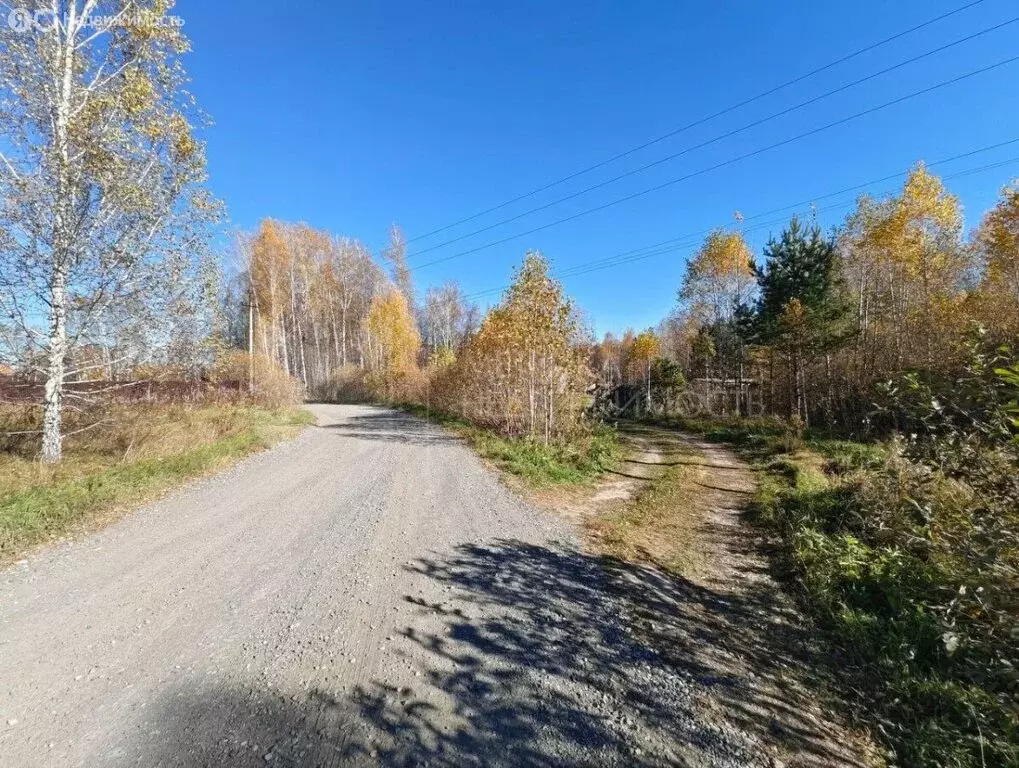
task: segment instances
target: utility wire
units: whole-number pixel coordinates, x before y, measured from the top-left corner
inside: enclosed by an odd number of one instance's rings
[[[737,156],[713,165],[667,181],[549,223],[416,266],[414,270],[419,270],[491,248],[548,229],[647,195],[773,150],[878,112],[888,108],[1019,61],[1019,55],[1017,55],[910,93],[794,136]]]
[[[486,226],[417,251],[409,255],[410,259],[492,230],[556,206],[673,160],[779,118],[884,75],[1003,28],[1019,21],[1019,16],[966,36],[826,92],[817,96],[684,149],[575,192]]]
[[[699,239],[723,225],[719,225],[600,259],[578,264],[556,273],[556,277],[560,279],[571,277],[672,252],[699,244]],[[744,222],[750,222],[782,212],[871,187],[906,175],[908,170],[888,175],[859,184],[776,208],[744,218]],[[929,169],[935,167],[979,154],[1019,143],[1019,137],[945,158],[926,164]],[[1013,157],[1005,160],[968,169],[945,176],[946,181],[1005,166],[1019,161],[1019,157]],[[506,286],[470,293],[465,298],[476,298],[504,291]],[[786,221],[783,217],[760,224],[756,224],[741,231],[755,231],[765,226],[770,226]],[[826,207],[818,210],[825,211],[852,205],[855,201]]]
[[[974,1],[921,23],[887,38],[850,53],[838,59],[755,95],[715,113],[680,127],[658,137],[599,162],[460,220],[410,239],[406,242],[414,242],[448,230],[536,195],[645,149],[719,117],[723,116],[853,59],[969,9],[986,0],[974,0]]]
[[[889,175],[860,184],[786,205],[744,218],[744,223],[792,209],[798,209],[817,202],[861,190],[896,179],[908,174],[909,170]],[[645,250],[706,235],[720,227],[718,226],[685,235],[594,262],[588,262],[585,266],[614,260],[620,257],[638,253]],[[997,144],[991,145],[926,164],[928,169],[986,152],[1019,143],[1019,137]],[[945,177],[945,180],[957,178],[972,172],[977,172],[1006,165],[1012,162],[1011,159],[996,164],[980,166],[970,171],[956,173]]]
[[[582,269],[566,270],[556,278],[564,278],[574,277],[609,268],[631,263],[656,256],[674,252],[688,248],[694,248],[700,245],[700,241],[694,241],[653,252],[634,256],[614,262],[589,267]],[[1019,162],[1019,156],[1015,156],[1006,160],[974,168],[944,177],[948,181],[962,177],[999,168]],[[788,218],[781,217],[757,224],[743,231],[750,232],[758,231],[779,224],[787,223]],[[846,208],[854,205],[856,201],[848,201],[816,209],[819,213]]]
[[[688,248],[694,248],[701,245],[701,241],[691,236],[686,242],[622,258],[587,264],[579,264],[556,274],[557,278],[564,279],[626,264]],[[1019,162],[1019,155],[1004,160],[968,169],[943,177],[947,181],[999,168]],[[788,214],[742,229],[743,232],[753,232],[773,226],[788,223]],[[855,204],[855,199],[816,209],[818,213],[845,208]],[[768,214],[760,214],[754,218]]]

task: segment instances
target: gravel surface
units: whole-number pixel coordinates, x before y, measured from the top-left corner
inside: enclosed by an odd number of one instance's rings
[[[771,765],[752,737],[701,713],[701,681],[661,659],[658,648],[629,634],[628,604],[613,585],[620,576],[581,550],[570,524],[532,509],[509,493],[469,450],[428,424],[383,408],[318,405],[319,427],[135,513],[100,533],[43,552],[0,574],[0,766],[298,766],[364,764],[411,765],[649,765],[738,766]],[[651,570],[635,568],[625,578],[648,591],[666,588]]]

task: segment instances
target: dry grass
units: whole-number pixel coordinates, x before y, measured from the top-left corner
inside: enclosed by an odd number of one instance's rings
[[[703,523],[696,507],[697,493],[695,482],[702,471],[695,466],[695,461],[683,462],[698,456],[693,450],[682,448],[675,442],[670,441],[665,455],[660,456],[662,471],[648,481],[630,502],[619,505],[588,521],[588,527],[604,553],[626,561],[651,563],[673,573],[690,576],[702,566],[699,553],[704,548],[697,546]]]
[[[0,429],[4,441],[0,449],[0,563],[6,562],[34,546],[75,531],[91,529],[115,517],[118,512],[154,497],[189,479],[208,474],[242,457],[296,433],[311,417],[307,412],[295,410],[270,410],[246,406],[122,405],[69,414],[66,430],[73,433],[65,442],[65,459],[59,466],[49,466],[38,460],[39,435],[10,433],[38,431],[41,417],[37,408],[22,406],[0,406]]]

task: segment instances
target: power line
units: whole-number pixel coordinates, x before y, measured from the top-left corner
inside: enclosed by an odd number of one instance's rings
[[[720,227],[716,226],[624,252],[612,256],[575,265],[557,273],[555,277],[562,279],[641,260],[698,245],[702,237]],[[907,170],[786,205],[747,217],[743,221],[753,221],[785,211],[864,189],[907,175]],[[1019,137],[945,158],[925,164],[931,168],[1019,143]],[[1013,157],[1006,160],[979,166],[954,173],[943,177],[946,181],[1008,165],[1019,161],[1019,157]],[[764,227],[785,222],[786,218],[782,217],[746,228],[742,231],[755,231]],[[470,293],[466,298],[475,298],[504,291],[506,286]],[[825,211],[852,205],[855,201],[825,207],[818,210]]]
[[[751,221],[792,209],[796,209],[825,200],[861,190],[908,175],[908,171],[899,172],[866,182],[776,208],[745,218],[744,221]],[[620,257],[638,253],[653,248],[706,235],[718,227],[711,228],[692,233],[593,262],[581,266],[587,266],[615,260]],[[1019,138],[1010,140],[925,164],[929,168],[935,167],[979,154],[1019,143]],[[945,177],[945,180],[958,178],[969,173],[987,170],[1011,163],[1012,159],[1002,162],[978,167],[969,171],[959,172]]]
[[[1018,22],[1019,16],[953,41],[799,103],[669,155],[570,194],[486,226],[417,251],[409,255],[410,259],[492,230],[556,206],[668,162],[799,110],[884,75]]]
[[[603,204],[516,234],[416,266],[414,270],[419,270],[497,246],[612,207],[745,160],[848,123],[904,102],[1019,61],[1019,55],[1009,58],[919,90],[791,137],[699,170],[608,202]]]
[[[677,252],[686,249],[693,249],[700,245],[701,241],[690,238],[685,242],[662,247],[649,246],[638,251],[645,251],[649,248],[655,249],[623,258],[612,258],[589,264],[581,264],[554,275],[558,279],[564,279],[631,263],[645,259]],[[946,181],[994,169],[1019,162],[1019,155],[1006,160],[970,169],[943,177]],[[744,229],[743,232],[753,232],[787,222],[787,217],[779,217]],[[853,205],[856,201],[848,201],[817,209],[819,213],[846,208]],[[506,287],[492,289],[468,295],[467,298],[474,298],[504,291]]]
[[[634,256],[614,262],[592,266],[583,269],[567,270],[556,276],[564,279],[581,275],[634,262],[683,249],[696,247],[701,243],[698,241],[684,244],[653,252]],[[946,181],[1006,166],[1019,162],[1019,156],[1015,156],[1006,160],[969,169],[962,172],[944,177]],[[789,220],[785,217],[781,217],[755,225],[743,231],[751,232],[758,231],[779,224],[784,224]],[[848,201],[816,209],[820,212],[842,209],[854,205],[856,201]]]
[[[712,120],[730,113],[864,54],[981,4],[985,0],[974,1],[877,42],[869,45],[813,70],[753,96],[713,114],[699,119],[616,155],[477,213],[455,222],[410,239],[408,243],[423,239],[463,224],[516,203],[619,160],[673,137]]]

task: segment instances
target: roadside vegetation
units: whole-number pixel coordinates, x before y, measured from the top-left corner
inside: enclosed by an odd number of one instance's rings
[[[1019,766],[1016,694],[1019,689],[1019,487],[1016,347],[1019,340],[1019,185],[1004,186],[992,208],[967,235],[959,199],[921,162],[909,171],[900,189],[880,197],[862,196],[841,226],[825,233],[815,217],[792,218],[756,258],[746,233],[775,226],[758,213],[711,232],[688,260],[674,310],[655,327],[596,339],[544,256],[530,250],[496,305],[484,314],[455,281],[415,290],[404,234],[394,225],[387,246],[375,255],[357,239],[270,218],[238,240],[234,271],[211,250],[223,210],[207,191],[202,114],[188,94],[182,58],[190,46],[179,25],[164,22],[173,3],[150,2],[151,24],[90,29],[88,14],[71,13],[44,34],[13,35],[0,58],[4,171],[0,183],[0,562],[42,542],[97,524],[112,513],[291,434],[308,418],[294,409],[302,397],[348,402],[411,403],[463,435],[484,456],[534,486],[586,483],[611,467],[621,451],[614,432],[598,425],[599,416],[645,416],[736,444],[765,473],[756,513],[780,541],[780,563],[831,643],[852,699],[903,766]],[[681,562],[688,472],[675,467],[607,527],[608,545],[633,555],[647,533],[665,564]],[[595,269],[620,266],[650,253],[587,263]],[[821,433],[881,443],[822,439]]]
[[[0,458],[0,564],[7,564],[31,547],[109,522],[117,513],[154,497],[182,483],[221,469],[239,459],[293,435],[311,420],[310,413],[293,408],[269,408],[239,403],[202,405],[156,404],[114,405],[71,414],[67,425],[84,431],[66,438],[63,462],[55,466],[38,460],[39,437],[17,440],[8,434]],[[21,406],[4,406],[0,408],[0,428],[6,432],[41,431],[41,408]]]
[[[924,383],[909,375],[888,389],[889,409],[911,432],[874,444],[828,439],[775,419],[673,419],[671,424],[732,444],[755,463],[763,476],[754,511],[757,521],[776,536],[781,569],[828,640],[836,669],[858,714],[889,747],[897,763],[913,766],[1010,766],[1019,764],[1019,713],[1015,698],[1019,660],[1019,414],[1019,364],[1011,350],[973,342],[969,362],[957,380]]]
[[[550,277],[549,263],[538,253],[529,253],[502,300],[463,341],[457,350],[440,346],[421,367],[422,342],[404,294],[394,290],[372,304],[365,322],[375,361],[363,369],[348,367],[336,372],[318,392],[330,400],[350,402],[384,402],[398,404],[417,415],[436,421],[466,439],[480,455],[535,488],[589,482],[614,464],[620,453],[616,431],[586,413],[592,401],[586,390],[592,382],[582,325],[572,303],[565,297],[561,285]]]
[[[578,485],[592,482],[616,465],[622,451],[617,432],[607,425],[592,423],[585,430],[574,435],[569,441],[548,443],[526,438],[510,438],[421,404],[402,404],[401,409],[440,425],[462,438],[483,458],[492,462],[501,470],[520,478],[531,488],[538,489],[564,485]]]
[[[830,233],[794,217],[756,260],[745,239],[743,223],[711,233],[688,263],[675,311],[656,328],[595,341],[540,254],[529,253],[499,303],[482,317],[453,285],[416,299],[398,230],[384,255],[392,276],[358,284],[358,259],[340,250],[321,280],[297,286],[325,333],[315,348],[294,346],[308,317],[300,301],[258,300],[279,310],[261,333],[267,356],[275,354],[291,373],[338,347],[347,364],[329,369],[311,389],[330,399],[426,403],[503,467],[536,483],[574,482],[594,475],[603,462],[590,460],[592,414],[648,417],[734,443],[765,473],[755,509],[779,542],[777,561],[829,642],[856,712],[903,766],[1019,765],[1016,701],[1017,593],[1016,488],[1014,388],[1009,384],[1019,326],[1019,192],[1006,186],[995,206],[966,239],[959,200],[921,163],[910,171],[898,192],[879,199],[863,196],[842,227]],[[662,563],[682,563],[682,511],[688,473],[675,468],[614,519],[602,521],[607,545],[630,557],[653,539]],[[250,251],[253,261],[272,254],[272,275],[301,274],[302,253],[291,237],[268,238],[263,227]],[[336,307],[314,302],[316,284],[336,293]],[[349,283],[329,281],[344,271],[361,293],[343,294]],[[962,396],[959,383],[979,381],[983,389]],[[280,282],[265,278],[267,293]]]
[[[678,464],[665,467],[658,476],[651,478],[635,497],[615,510],[602,514],[588,523],[588,527],[596,537],[602,552],[628,562],[647,562],[676,575],[687,576],[703,566],[697,544],[702,532],[702,522],[696,504],[696,495],[693,481],[699,471],[691,465]],[[671,443],[669,449],[676,451]]]

